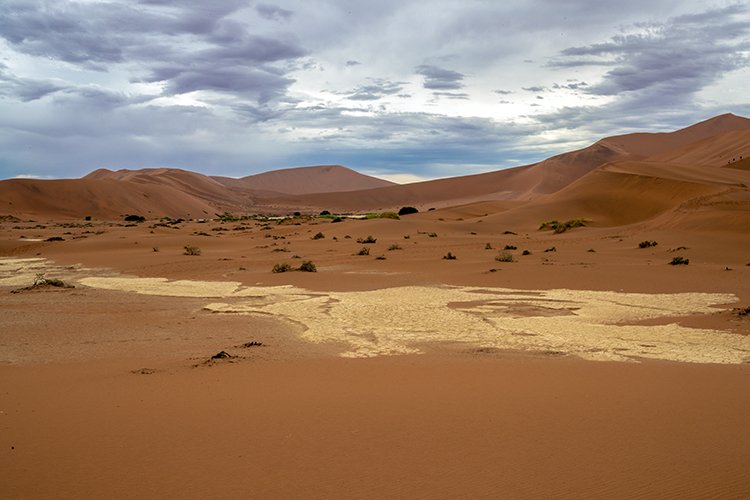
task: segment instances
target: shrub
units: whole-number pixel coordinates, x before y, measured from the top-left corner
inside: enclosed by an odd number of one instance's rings
[[[688,265],[690,260],[679,256],[673,258],[669,264],[672,265]]]
[[[518,234],[512,231],[507,230],[502,234],[507,235],[516,235]]]
[[[750,315],[750,306],[747,307],[739,309],[738,314],[738,315],[742,317]]]
[[[129,222],[135,222],[140,223],[145,221],[145,217],[138,215],[133,214],[129,214],[124,217],[124,221]]]
[[[570,229],[581,227],[585,226],[587,221],[581,218],[577,218],[565,222],[561,222],[556,220],[546,221],[539,225],[539,230],[551,229],[557,234],[562,233]]]
[[[517,246],[513,245],[505,245],[504,248],[504,250],[516,250],[517,248]]]
[[[509,253],[504,251],[499,254],[495,257],[495,260],[499,262],[514,262],[514,258],[513,258],[512,254]]]
[[[226,211],[224,213],[220,214],[215,214],[217,217],[217,219],[223,222],[235,222],[240,220],[241,219]]]
[[[444,257],[443,255],[443,259],[448,260],[456,260],[457,258],[455,255],[450,252],[448,252]]]
[[[439,237],[438,236],[438,234],[434,232],[432,232],[428,234],[428,237],[433,238]]]
[[[186,245],[188,246],[184,246],[184,255],[196,256],[201,255],[201,251],[198,247],[192,246]]]
[[[386,260],[386,259],[385,255],[380,255],[376,257],[376,260]]]
[[[291,265],[287,263],[278,263],[274,265],[272,269],[272,273],[282,273],[290,271],[293,269]]]
[[[645,248],[654,247],[658,245],[659,244],[655,241],[651,241],[645,240],[646,241],[641,241],[638,246],[642,249]]]
[[[399,220],[400,218],[398,214],[394,212],[387,212],[380,213],[379,217],[382,218],[392,219]]]
[[[417,213],[419,212],[417,208],[409,206],[404,206],[398,211],[398,215],[400,216],[412,214]]]
[[[527,255],[531,255],[531,252],[528,250],[523,250],[522,255],[527,256]]]
[[[393,244],[388,247],[388,251],[402,250],[401,249],[403,248],[399,245],[397,244]]]
[[[92,220],[92,216],[85,216],[85,221],[90,221]]]
[[[555,252],[557,251],[555,245],[544,250],[545,253],[551,252]]]
[[[325,238],[324,234],[322,232],[318,232],[310,239],[315,240],[317,240]]]
[[[373,236],[369,235],[365,238],[358,238],[356,241],[361,244],[371,244],[376,243],[377,239],[372,237]]]
[[[494,248],[492,246],[489,242],[485,244],[485,250],[490,250]]]
[[[298,217],[300,217],[301,216],[301,212],[297,211],[296,210],[293,214],[293,216]]]
[[[356,255],[369,255],[370,251],[370,249],[366,247],[362,247]]]
[[[327,210],[322,210],[319,215],[322,216],[330,216],[331,214],[331,212]]]
[[[308,272],[317,272],[317,270],[315,264],[311,261],[303,261],[299,267],[299,271]]]
[[[53,237],[48,238],[44,241],[48,242],[59,241],[64,241],[64,239],[63,237],[55,236]]]
[[[339,223],[343,221],[344,220],[340,217],[336,217],[331,220],[331,223]]]

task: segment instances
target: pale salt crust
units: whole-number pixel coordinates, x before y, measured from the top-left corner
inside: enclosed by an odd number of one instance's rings
[[[219,313],[271,315],[301,325],[301,337],[311,342],[334,342],[349,346],[342,357],[365,357],[421,352],[418,345],[433,342],[456,342],[478,347],[570,354],[587,359],[624,361],[645,358],[689,362],[735,364],[750,361],[750,337],[719,331],[685,327],[674,323],[656,326],[627,324],[644,320],[716,312],[714,306],[736,302],[733,294],[704,293],[648,294],[558,289],[525,291],[500,288],[414,286],[355,292],[313,292],[292,286],[264,287],[244,287],[239,282],[171,281],[163,278],[93,277],[77,279],[80,284],[96,288],[162,296],[231,299],[231,302],[213,302],[206,305],[205,310]],[[44,259],[0,259],[0,284],[16,284],[12,277],[33,275],[44,268]]]

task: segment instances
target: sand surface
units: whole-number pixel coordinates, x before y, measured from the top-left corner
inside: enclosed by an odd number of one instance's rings
[[[266,190],[297,182],[292,192],[253,191],[252,179],[222,179],[171,169],[95,173],[85,179],[60,181],[18,180],[0,181],[0,498],[750,498],[750,314],[742,314],[750,305],[750,170],[726,160],[747,146],[750,119],[724,115],[673,133],[623,135],[525,167],[459,178],[349,192],[306,194],[316,179],[274,175]],[[317,213],[321,210],[356,210],[361,219],[306,217],[213,221],[214,213]],[[347,189],[367,180],[334,167],[323,184]],[[540,228],[542,221],[584,219],[586,225],[558,234]],[[417,205],[422,212],[396,220],[363,213],[396,210],[402,205]],[[270,272],[278,263],[297,268],[305,261],[313,261],[318,272]],[[136,207],[148,220],[127,224],[122,218]]]
[[[65,498],[261,497],[265,498],[500,497],[743,497],[749,495],[747,416],[750,407],[749,320],[737,316],[736,309],[750,302],[748,236],[729,231],[706,233],[640,225],[580,229],[557,236],[485,216],[482,205],[426,213],[415,219],[257,224],[185,223],[173,228],[94,222],[91,227],[72,227],[70,222],[5,223],[0,229],[0,395],[0,482],[5,497]],[[298,266],[302,258],[316,261],[318,273],[270,273],[272,264],[285,261]],[[72,283],[76,288],[23,290],[40,274]],[[359,256],[357,237],[375,236],[369,256]],[[512,264],[494,260],[505,245],[517,246]],[[672,267],[666,263],[676,254],[691,258],[690,266]],[[201,256],[183,256],[184,245],[200,246]],[[639,240],[659,239],[657,248],[638,249]],[[459,256],[455,262],[441,259],[449,250]],[[232,357],[210,359],[221,350]]]

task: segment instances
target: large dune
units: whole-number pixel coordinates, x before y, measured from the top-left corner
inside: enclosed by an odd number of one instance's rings
[[[645,220],[678,207],[694,197],[714,195],[730,188],[734,190],[724,206],[744,207],[743,186],[750,184],[742,173],[750,148],[750,120],[730,114],[725,114],[671,133],[637,133],[605,138],[583,149],[561,154],[535,164],[485,173],[402,185],[366,176],[341,166],[321,166],[279,170],[237,179],[210,176],[178,169],[98,170],[81,179],[59,181],[13,180],[0,181],[0,211],[21,216],[76,217],[91,215],[100,218],[116,218],[125,213],[140,213],[149,216],[201,217],[226,210],[242,213],[308,211],[371,211],[396,209],[404,205],[412,205],[424,210],[492,201],[503,201],[503,211],[514,206],[525,213],[563,217],[567,214],[594,218],[603,224],[621,224]]]

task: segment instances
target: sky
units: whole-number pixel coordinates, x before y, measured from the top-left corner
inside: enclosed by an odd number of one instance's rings
[[[377,0],[285,0],[262,2],[242,0],[0,0],[0,177],[74,178],[99,168],[174,167],[215,175],[238,177],[279,168],[337,163],[367,174],[401,182],[477,173],[536,162],[552,155],[586,146],[603,137],[636,131],[671,131],[726,112],[750,117],[750,5],[746,1],[638,0],[607,2],[599,0]]]

